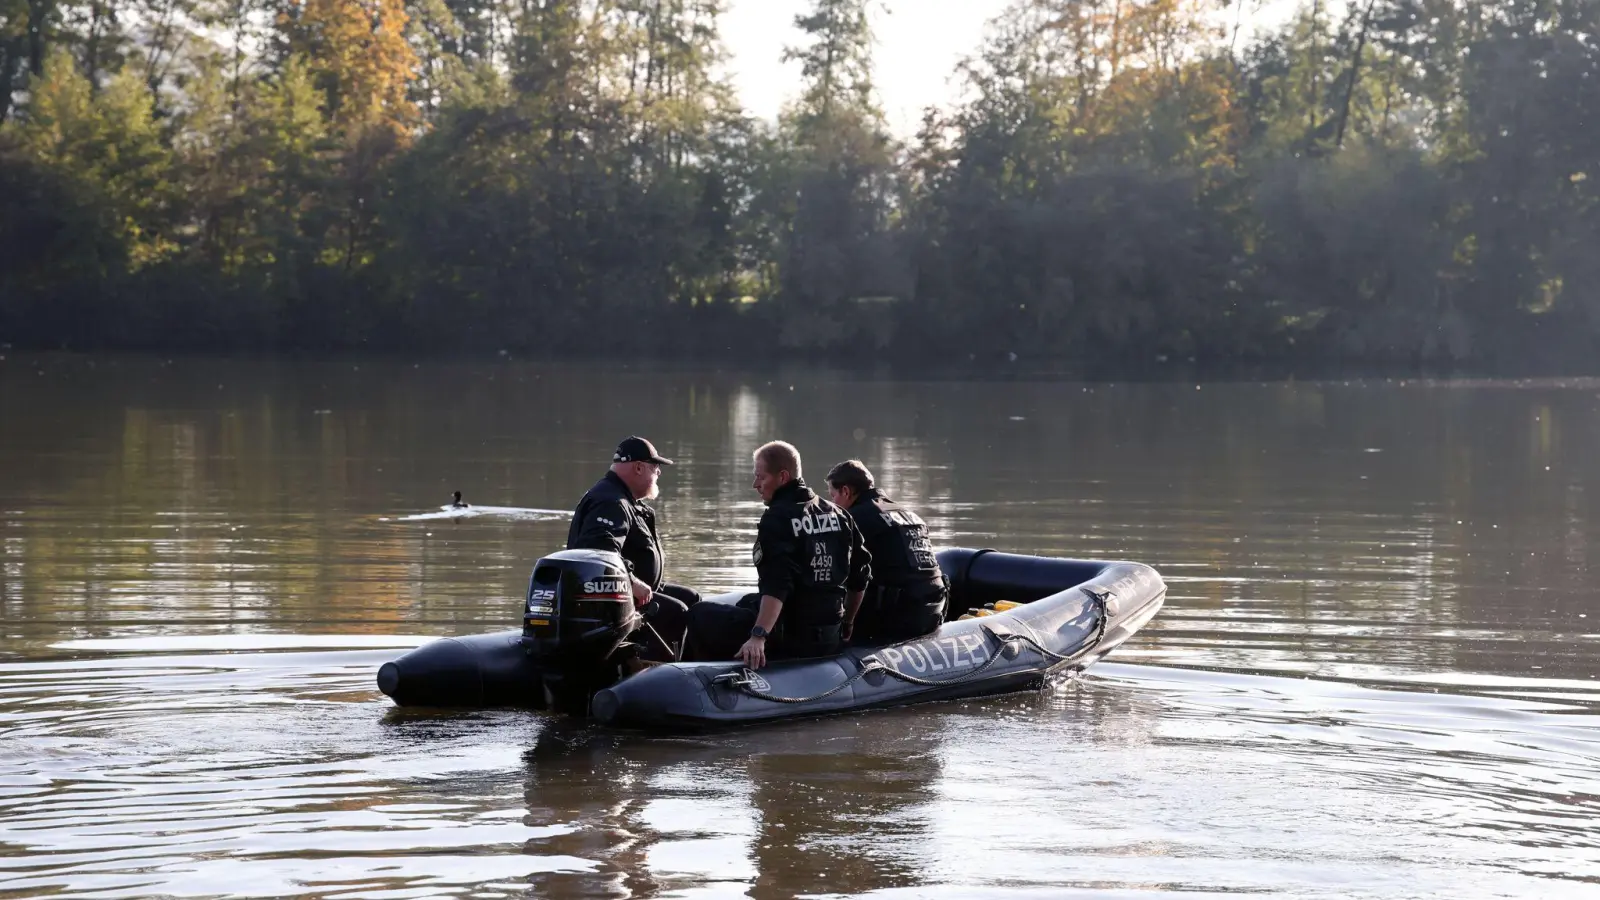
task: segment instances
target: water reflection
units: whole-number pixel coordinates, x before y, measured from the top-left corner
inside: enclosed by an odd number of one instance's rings
[[[758,870],[750,896],[759,900],[800,895],[861,892],[918,884],[930,858],[927,812],[939,790],[941,737],[919,717],[898,712],[862,718],[838,719],[786,726],[739,745],[750,790],[751,813],[757,824],[750,855]]]
[[[1600,845],[1588,824],[1600,810],[1593,685],[1523,677],[1478,685],[1499,692],[1558,686],[1569,699],[1491,697],[1363,688],[1341,683],[1101,663],[1085,678],[1047,692],[670,739],[612,733],[527,713],[399,711],[371,698],[370,673],[383,651],[337,649],[333,638],[282,638],[251,653],[192,641],[83,642],[70,648],[85,659],[0,666],[0,894],[30,896],[56,891],[104,896],[500,896],[563,897],[923,895],[1025,897],[1033,890],[1098,892],[1137,889],[1157,896],[1240,891],[1315,897],[1325,884],[1344,885],[1343,895],[1406,897],[1419,884],[1447,896],[1526,895],[1553,877],[1567,890],[1600,876]]]
[[[586,369],[539,364],[296,363],[9,357],[0,371],[0,687],[0,893],[205,896],[256,892],[351,896],[1045,895],[1118,890],[1381,896],[1570,893],[1600,876],[1600,853],[1582,826],[1595,815],[1600,616],[1591,582],[1600,512],[1600,382],[1087,384],[1022,381],[905,382],[810,370]],[[894,496],[924,513],[939,543],[1152,562],[1172,589],[1162,615],[1081,684],[1037,697],[846,718],[682,742],[600,736],[513,712],[427,719],[392,711],[371,683],[385,636],[480,632],[512,626],[531,563],[565,538],[562,520],[382,521],[437,508],[453,489],[492,506],[569,510],[627,433],[645,433],[679,463],[663,478],[661,509],[672,578],[712,592],[745,587],[759,500],[749,488],[749,451],[771,437],[797,442],[814,476],[838,459],[863,458]]]
[[[649,801],[643,789],[654,774],[645,762],[624,751],[620,739],[560,720],[546,722],[523,759],[526,767],[525,797],[528,825],[557,825],[561,830],[547,838],[530,842],[529,851],[540,856],[557,856],[584,860],[587,865],[533,875],[531,895],[583,898],[622,898],[653,895],[660,886],[647,863],[653,836],[641,818],[641,807]]]
[[[526,756],[528,824],[570,829],[529,843],[530,853],[590,860],[593,867],[547,872],[532,878],[534,896],[636,897],[697,884],[735,883],[749,886],[737,895],[764,898],[874,890],[916,884],[930,858],[927,809],[937,795],[940,778],[940,735],[919,717],[893,713],[864,719],[831,719],[695,737],[667,739],[613,734],[559,720],[547,722]]]

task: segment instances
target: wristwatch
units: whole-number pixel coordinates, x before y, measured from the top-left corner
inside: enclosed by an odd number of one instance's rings
[[[769,632],[758,624],[752,627],[750,631],[750,637],[755,638],[768,638]]]

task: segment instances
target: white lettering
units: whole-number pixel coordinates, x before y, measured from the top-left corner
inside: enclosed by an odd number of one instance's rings
[[[526,611],[529,616],[541,616],[548,617],[554,614],[553,602],[557,593],[553,589],[535,588],[530,591]]]
[[[930,668],[931,659],[920,645],[913,644],[905,647],[905,655],[917,673],[925,672]]]
[[[959,664],[966,656],[966,646],[962,641],[954,637],[942,639],[948,641],[951,645],[951,650],[954,661]]]
[[[908,668],[916,673],[939,672],[982,665],[990,656],[981,634],[970,633],[952,637],[932,637],[896,647],[886,647],[879,651],[882,662],[887,666],[903,672]]]
[[[626,580],[613,578],[607,578],[585,582],[582,589],[585,594],[599,594],[608,595],[629,593],[630,584]]]
[[[810,564],[812,572],[812,579],[814,583],[826,583],[832,580],[834,570],[832,557],[828,552],[828,548],[825,542],[819,540],[813,541],[812,548],[813,554]]]
[[[967,648],[974,664],[980,665],[987,661],[989,655],[986,645],[978,633],[969,633],[960,636],[960,640]]]
[[[798,536],[802,531],[808,535],[832,532],[838,532],[842,530],[838,513],[825,513],[818,516],[808,512],[802,516],[791,520],[791,524],[794,536]]]

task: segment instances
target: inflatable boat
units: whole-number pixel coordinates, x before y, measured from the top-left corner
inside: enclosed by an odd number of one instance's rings
[[[1086,666],[1115,649],[1154,616],[1164,601],[1165,585],[1155,569],[1139,563],[1040,557],[962,548],[940,551],[937,560],[951,587],[950,621],[926,637],[881,647],[851,648],[831,657],[775,661],[755,672],[736,662],[663,663],[628,676],[623,665],[637,648],[630,639],[644,626],[628,595],[626,571],[616,554],[593,551],[561,551],[538,561],[530,580],[522,630],[436,640],[380,667],[378,687],[401,706],[460,707],[531,707],[589,716],[609,726],[658,730],[690,730],[1026,691]],[[731,593],[700,602],[734,602],[743,594]]]

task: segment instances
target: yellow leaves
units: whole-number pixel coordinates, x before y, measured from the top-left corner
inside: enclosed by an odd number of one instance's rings
[[[407,96],[408,88],[417,75],[418,59],[404,36],[408,19],[402,0],[292,0],[291,11],[279,24],[289,32],[294,46],[310,60],[312,71],[327,98],[327,111],[332,122],[348,132],[360,133],[369,129],[388,130],[404,142],[419,121],[417,109]]]
[[[128,247],[130,271],[136,271],[175,256],[180,248],[176,242],[158,233],[147,234],[134,218],[128,217],[123,220],[123,233],[130,239]]]
[[[990,51],[997,78],[990,82],[1046,129],[1034,138],[1060,144],[1070,156],[1205,167],[1228,164],[1243,133],[1235,110],[1234,81],[1223,57],[1214,18],[1221,6],[1214,0],[1031,0],[1005,40]],[[1003,68],[1016,58],[1031,61],[1013,70]],[[1005,97],[995,106],[1004,110]]]
[[[1538,287],[1535,298],[1525,306],[1529,311],[1535,313],[1545,313],[1554,308],[1565,290],[1565,281],[1562,276],[1556,275],[1541,282]]]
[[[43,77],[31,85],[32,95],[25,124],[21,131],[22,144],[36,158],[44,162],[61,162],[63,154],[70,152],[76,134],[92,126],[91,93],[89,82],[79,72],[70,54],[60,51],[51,54],[46,61]]]

